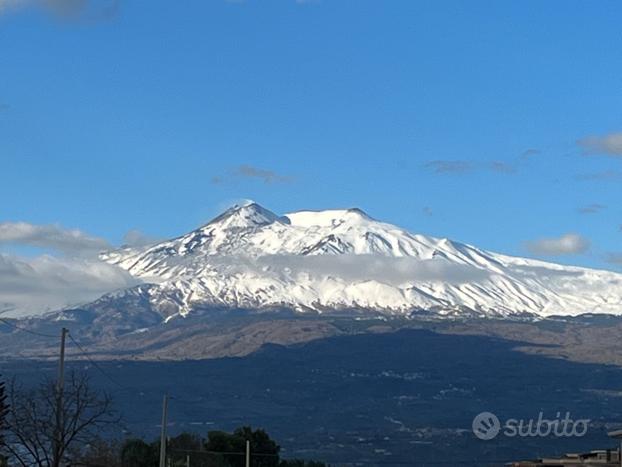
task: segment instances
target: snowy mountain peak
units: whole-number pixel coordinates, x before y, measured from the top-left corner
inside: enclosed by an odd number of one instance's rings
[[[274,213],[254,202],[251,202],[246,204],[236,205],[228,209],[223,213],[210,221],[205,227],[211,227],[217,225],[224,229],[237,228],[248,228],[257,227],[270,224],[274,222],[286,222],[285,220]]]
[[[254,203],[231,208],[204,226],[178,238],[147,247],[119,250],[102,255],[103,260],[119,266],[140,280],[157,285],[149,289],[149,299],[153,307],[165,313],[186,315],[194,310],[212,307],[261,309],[268,308],[288,308],[301,311],[349,310],[354,309],[407,315],[414,311],[430,313],[440,316],[464,313],[491,316],[577,314],[590,312],[622,314],[622,274],[565,266],[489,252],[458,242],[408,232],[396,226],[375,220],[359,209],[307,210],[294,212],[282,217]]]
[[[318,211],[313,211],[309,210],[299,211],[287,214],[284,217],[288,218],[292,225],[302,227],[310,227],[314,226],[321,227],[325,227],[336,226],[344,223],[361,225],[374,220],[364,212],[358,208],[351,208],[349,209],[338,209]]]

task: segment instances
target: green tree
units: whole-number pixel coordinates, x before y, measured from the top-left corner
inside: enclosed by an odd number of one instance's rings
[[[118,440],[96,439],[87,446],[83,448],[80,456],[76,456],[75,466],[103,467],[120,467],[121,465],[120,455],[121,447]]]
[[[167,450],[173,466],[186,466],[186,456],[190,455],[191,459],[201,455],[204,448],[202,439],[198,434],[184,432],[170,439],[167,445]]]
[[[262,429],[253,430],[250,426],[245,426],[237,429],[231,434],[220,431],[212,431],[208,433],[208,438],[204,448],[208,451],[220,453],[226,464],[232,467],[243,467],[245,463],[246,440],[250,441],[251,459],[251,467],[278,467],[280,461],[279,456],[280,446]]]
[[[140,439],[127,439],[121,449],[121,465],[124,467],[154,467],[158,462],[158,448],[159,444],[157,443],[148,444],[144,441]]]

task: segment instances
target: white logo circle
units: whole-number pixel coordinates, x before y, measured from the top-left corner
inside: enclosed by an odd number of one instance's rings
[[[501,426],[500,422],[497,416],[490,412],[482,412],[473,419],[472,426],[473,433],[478,438],[485,441],[494,439],[499,434]]]

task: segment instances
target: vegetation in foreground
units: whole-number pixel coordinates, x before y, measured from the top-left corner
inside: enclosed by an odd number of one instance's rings
[[[150,443],[138,438],[114,441],[105,436],[110,429],[117,428],[123,423],[113,407],[111,397],[92,388],[87,377],[83,373],[72,372],[68,377],[61,398],[56,384],[50,380],[43,381],[38,387],[25,389],[13,379],[8,386],[0,380],[0,467],[7,465],[18,465],[24,467],[58,467],[62,465],[101,467],[156,467],[159,463],[160,441]],[[250,465],[254,467],[324,467],[324,463],[299,460],[282,460],[279,455],[280,447],[264,430],[246,426],[237,429],[232,433],[211,430],[205,439],[195,433],[183,433],[167,441],[167,466],[242,467],[246,465],[247,441],[250,448]]]
[[[236,429],[232,434],[221,431],[210,431],[205,439],[194,433],[183,433],[169,440],[167,448],[171,466],[178,467],[192,466],[203,467],[244,467],[246,460],[245,452],[247,439],[250,443],[250,465],[254,467],[325,467],[324,463],[313,461],[281,459],[279,453],[280,447],[263,429],[256,429],[247,426]],[[150,467],[157,464],[160,448],[160,442],[147,443],[141,439],[128,439],[116,451],[120,454],[116,463],[107,465],[127,467]],[[100,459],[87,458],[90,466]]]

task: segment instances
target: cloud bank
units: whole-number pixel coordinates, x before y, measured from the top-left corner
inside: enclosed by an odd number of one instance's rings
[[[48,255],[44,255],[28,259],[0,254],[0,311],[5,316],[27,316],[95,300],[104,294],[122,288],[130,287],[139,283],[126,272],[117,267],[96,260],[80,258],[58,258]]]
[[[60,253],[60,258],[47,253],[32,257],[19,257],[14,255],[0,254],[0,312],[7,316],[23,316],[41,313],[94,300],[111,291],[136,285],[138,281],[121,269],[98,260],[98,253],[113,248],[106,240],[88,234],[78,229],[67,229],[57,225],[39,225],[22,222],[2,222],[0,226],[0,246],[5,245],[27,246]]]
[[[344,255],[314,255],[310,256],[292,255],[268,255],[253,259],[239,256],[214,258],[211,263],[227,269],[228,273],[249,272],[259,275],[271,275],[286,279],[294,279],[298,276],[303,275],[319,278],[329,277],[342,279],[349,282],[374,281],[396,286],[417,282],[442,282],[456,284],[482,281],[489,278],[489,272],[472,266],[451,263],[442,259],[423,260],[409,257],[399,258],[374,255],[362,255],[346,254]]]
[[[89,254],[95,254],[112,247],[105,239],[91,236],[78,229],[67,229],[57,225],[37,225],[24,222],[2,222],[0,225],[0,244],[7,244],[24,245],[47,249],[57,250],[66,254],[74,254],[78,255]]]

